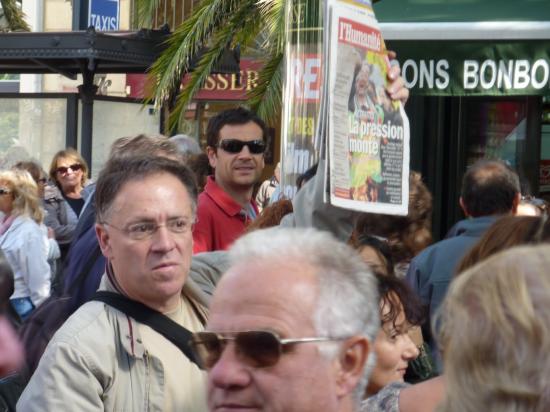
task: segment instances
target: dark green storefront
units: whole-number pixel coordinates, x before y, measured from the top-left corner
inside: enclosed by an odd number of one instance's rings
[[[421,171],[434,196],[434,234],[440,238],[452,224],[462,217],[458,204],[461,178],[468,164],[481,157],[502,158],[518,170],[526,193],[547,198],[550,193],[550,2],[546,0],[513,1],[509,0],[383,0],[374,5],[388,48],[397,52],[402,69],[402,74],[411,90],[411,97],[406,107],[411,125],[411,169]]]

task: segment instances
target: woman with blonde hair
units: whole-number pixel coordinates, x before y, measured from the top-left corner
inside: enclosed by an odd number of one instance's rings
[[[50,295],[50,268],[47,261],[48,249],[44,233],[41,228],[44,215],[36,184],[28,172],[16,170],[0,171],[0,210],[3,214],[0,224],[0,246],[13,270],[14,274],[14,292],[9,301],[22,320],[28,317],[34,308]]]
[[[454,278],[442,307],[439,319],[441,327],[439,335],[444,358],[446,383],[446,397],[440,409],[444,412],[467,412],[488,411],[541,412],[550,410],[550,294],[550,246],[518,247],[496,254]]]

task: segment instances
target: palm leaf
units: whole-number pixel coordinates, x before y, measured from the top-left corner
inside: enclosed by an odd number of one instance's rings
[[[137,10],[137,27],[147,28],[154,27],[156,11],[160,8],[160,0],[140,0],[136,2]]]
[[[167,47],[149,71],[155,80],[155,92],[153,97],[158,105],[169,100],[173,91],[174,86],[179,84],[184,73],[189,71],[192,60],[207,43],[218,27],[223,26],[226,21],[237,9],[240,2],[235,0],[204,0],[196,11],[174,31],[167,43]]]
[[[25,22],[24,18],[24,14],[18,6],[16,0],[0,0],[0,5],[1,3],[3,13],[8,25],[7,29],[10,31],[30,31],[29,25]]]
[[[176,95],[177,99],[169,118],[170,127],[174,126],[194,95],[198,92],[228,46],[240,45],[244,55],[251,53],[268,62],[260,72],[258,86],[248,97],[248,104],[256,110],[260,116],[271,124],[280,111],[281,103],[283,65],[282,60],[285,44],[285,0],[203,0],[188,19],[175,29],[166,44],[166,48],[148,72],[153,80],[153,90],[146,100],[147,104],[154,100],[157,107],[167,103],[170,107]],[[152,21],[155,9],[161,0],[137,0],[141,21]],[[195,65],[183,90],[179,92],[182,76],[190,70],[196,56],[203,50],[207,50]],[[253,50],[253,43],[259,44],[259,49]]]
[[[226,24],[217,31],[213,36],[211,45],[201,58],[191,74],[190,78],[177,98],[177,102],[170,116],[169,127],[171,128],[178,123],[181,114],[190,102],[193,97],[200,89],[227,47],[231,44],[236,33],[240,33],[239,39],[245,43],[244,46],[255,37],[260,29],[260,21],[257,16],[254,6],[256,0],[249,0],[241,3],[241,8],[234,13]]]
[[[270,58],[259,74],[258,86],[248,94],[248,103],[252,109],[265,121],[270,125],[274,125],[281,111],[282,96],[283,70],[284,55],[282,51],[280,52],[275,49],[275,53]]]
[[[283,0],[258,0],[257,6],[259,10],[265,30],[266,46],[271,47],[275,47],[280,52],[284,50],[285,38],[284,36],[285,32],[285,6]]]

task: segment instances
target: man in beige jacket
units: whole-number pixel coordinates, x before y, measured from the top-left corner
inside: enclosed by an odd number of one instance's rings
[[[206,318],[207,293],[212,293],[213,284],[205,280],[200,287],[188,277],[192,252],[192,237],[191,228],[195,218],[197,192],[191,172],[179,163],[168,159],[150,157],[113,161],[104,168],[98,180],[96,192],[97,216],[96,230],[102,252],[107,259],[107,269],[99,289],[117,292],[161,312],[191,331],[201,331]],[[87,411],[160,411],[164,410],[199,411],[206,409],[204,375],[179,349],[154,330],[104,303],[93,301],[81,307],[58,331],[48,346],[37,369],[20,399],[16,409],[26,411],[57,411],[64,410]]]

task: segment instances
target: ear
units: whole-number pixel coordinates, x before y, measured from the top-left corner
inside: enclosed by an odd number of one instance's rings
[[[362,378],[369,351],[369,342],[364,336],[355,336],[345,341],[339,356],[336,381],[336,391],[338,397],[342,397],[349,396],[355,389],[357,385]]]
[[[521,201],[521,194],[519,193],[518,192],[514,198],[512,205],[512,209],[511,211],[512,215],[516,215],[518,207]]]
[[[216,148],[209,146],[206,149],[207,156],[208,156],[210,166],[215,169],[216,168],[217,160],[217,152]]]
[[[97,223],[95,225],[96,234],[98,241],[99,245],[103,255],[108,259],[112,259],[112,250],[110,240],[110,236],[106,229],[104,225]]]
[[[470,217],[470,214],[469,214],[463,199],[461,196],[459,199],[459,203],[466,217]]]

